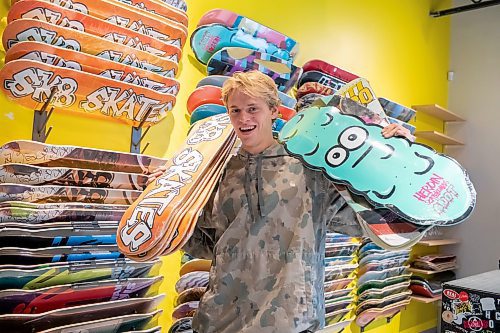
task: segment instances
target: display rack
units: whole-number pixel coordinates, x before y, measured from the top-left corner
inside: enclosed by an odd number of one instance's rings
[[[436,246],[440,246],[451,245],[460,243],[460,240],[458,239],[430,239],[428,240],[422,240],[417,243],[419,245],[431,247]]]
[[[427,104],[423,105],[413,105],[412,108],[418,112],[424,113],[430,115],[430,116],[443,121],[445,125],[449,122],[464,122],[465,119],[441,106],[436,104]],[[416,137],[426,139],[437,143],[442,145],[451,146],[460,146],[465,144],[461,141],[449,136],[445,133],[443,133],[436,131],[416,131],[415,134]]]

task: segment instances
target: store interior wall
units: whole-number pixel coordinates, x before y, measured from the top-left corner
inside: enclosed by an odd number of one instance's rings
[[[433,19],[428,15],[430,10],[448,8],[451,0],[359,0],[355,1],[321,0],[309,3],[296,0],[248,1],[220,0],[202,1],[189,1],[189,30],[191,34],[201,16],[212,8],[224,8],[242,14],[298,40],[301,45],[296,64],[303,65],[307,60],[319,58],[367,78],[378,95],[406,105],[436,103],[447,107],[448,87],[445,74],[449,67],[449,18]],[[129,151],[130,126],[105,118],[65,112],[55,112],[47,126],[54,126],[47,143],[84,146],[123,151]],[[188,126],[185,108],[187,98],[198,82],[205,74],[205,70],[196,62],[190,47],[185,45],[182,59],[182,69],[178,78],[181,83],[181,90],[174,110],[165,120],[153,127],[144,140],[151,143],[145,153],[157,156],[170,157],[184,140]],[[436,322],[436,310],[433,305],[426,306],[412,303],[403,315],[395,317],[388,326],[383,319],[371,327],[370,332],[393,332],[414,333],[433,327]],[[20,107],[0,96],[0,144],[16,139],[30,139],[33,111]],[[169,295],[163,305],[165,311],[161,323],[163,327],[169,327],[174,294],[173,286],[178,275],[179,254],[165,258],[162,270],[166,280],[161,289]],[[442,130],[442,124],[422,114],[415,122],[419,130]],[[9,1],[2,0],[0,14],[5,17]],[[440,151],[441,146],[423,141]],[[345,332],[360,332],[353,326]]]
[[[500,180],[499,173],[500,167],[498,119],[500,118],[500,5],[453,15],[451,21],[450,70],[454,72],[454,78],[449,83],[449,109],[463,116],[468,120],[463,124],[448,125],[448,132],[467,143],[463,148],[447,148],[446,152],[457,159],[469,172],[477,192],[477,205],[470,220],[449,230],[448,235],[461,239],[461,243],[455,247],[454,252],[458,255],[459,264],[458,277],[465,276],[498,269],[500,255],[500,224],[498,220],[500,213]],[[469,4],[471,1],[456,1],[455,6]]]

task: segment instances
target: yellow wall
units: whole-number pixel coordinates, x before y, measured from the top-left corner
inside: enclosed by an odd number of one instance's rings
[[[301,65],[309,59],[319,58],[363,76],[369,80],[378,96],[382,96],[406,105],[435,103],[446,106],[448,95],[446,72],[448,68],[449,40],[449,18],[431,19],[427,13],[432,9],[449,7],[451,1],[413,0],[319,0],[310,2],[294,0],[255,0],[251,1],[219,0],[202,1],[192,0],[189,4],[190,34],[203,13],[214,8],[225,8],[244,15],[295,38],[301,45],[296,64]],[[47,143],[74,145],[128,151],[130,139],[130,127],[107,119],[90,119],[78,114],[55,112],[47,125],[54,127]],[[143,142],[151,142],[145,154],[169,157],[185,136],[188,127],[185,114],[185,101],[205,72],[194,58],[188,44],[184,49],[180,75],[181,89],[176,107],[166,119],[152,128]],[[0,96],[0,144],[16,139],[31,139],[32,110],[19,107]],[[371,326],[370,332],[417,332],[435,325],[435,307],[411,304],[409,310],[398,316],[388,326],[379,321]],[[163,273],[167,277],[162,289],[170,294],[164,304],[165,314],[161,321],[164,327],[168,327],[173,295],[173,286],[178,274],[179,254],[164,259]],[[420,114],[415,122],[419,130],[442,129],[442,124]],[[10,0],[1,0],[0,5],[0,14],[5,15]],[[358,332],[354,325],[347,332]]]

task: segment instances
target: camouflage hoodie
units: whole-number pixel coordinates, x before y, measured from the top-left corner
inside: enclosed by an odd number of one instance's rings
[[[230,160],[219,186],[198,222],[197,229],[185,248],[186,252],[197,257],[213,259],[208,287],[193,321],[193,329],[200,333],[290,333],[308,330],[315,331],[324,324],[324,293],[323,289],[324,271],[323,265],[326,229],[358,236],[362,233],[350,210],[329,181],[319,172],[306,169],[300,161],[288,155],[282,146],[277,143],[258,155],[252,155],[242,150]]]

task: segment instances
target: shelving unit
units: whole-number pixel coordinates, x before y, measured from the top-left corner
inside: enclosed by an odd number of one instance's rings
[[[418,112],[424,113],[441,120],[446,124],[448,122],[463,122],[466,120],[458,115],[450,111],[443,107],[436,104],[428,104],[424,105],[413,105],[412,108]],[[459,146],[465,144],[459,140],[458,140],[443,133],[435,131],[416,131],[414,135],[418,138],[423,138],[437,143],[443,145],[454,146]]]
[[[447,122],[456,122],[465,121],[465,119],[458,115],[436,104],[430,104],[426,105],[415,105],[411,107],[418,112],[422,112]]]

